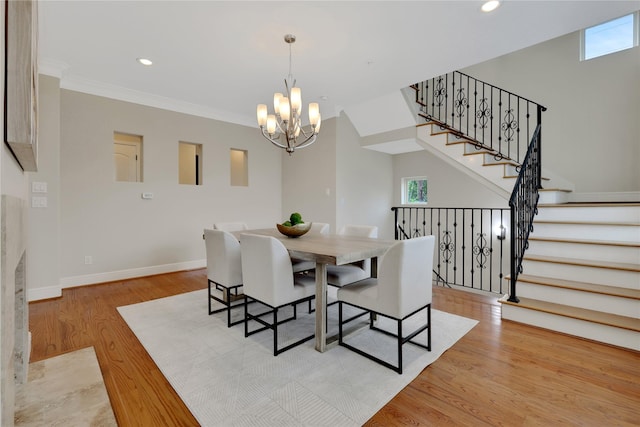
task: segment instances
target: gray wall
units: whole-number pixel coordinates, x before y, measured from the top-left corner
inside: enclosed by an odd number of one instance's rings
[[[640,190],[640,169],[637,165],[640,158],[640,47],[633,48],[587,61],[579,61],[580,31],[461,70],[472,76],[538,102],[549,109],[543,114],[543,168],[565,177],[575,184],[576,192],[587,193],[614,192],[636,192]]]

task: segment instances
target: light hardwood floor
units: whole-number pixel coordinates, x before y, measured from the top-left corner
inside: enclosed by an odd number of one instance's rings
[[[497,298],[438,287],[434,289],[434,308],[479,320],[478,325],[422,373],[368,422],[369,426],[482,425],[528,426],[534,425],[640,426],[640,353],[600,344],[508,321],[501,321]],[[30,329],[32,333],[32,362],[89,346],[94,346],[119,426],[196,426],[197,422],[176,394],[117,312],[116,307],[204,288],[206,284],[206,270],[195,270],[64,290],[62,298],[30,303]]]

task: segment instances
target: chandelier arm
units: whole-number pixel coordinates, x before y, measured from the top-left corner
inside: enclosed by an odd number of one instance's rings
[[[304,148],[312,144],[316,141],[317,134],[312,134],[302,142],[296,145],[295,146],[296,149]]]
[[[262,135],[273,144],[280,148],[282,148],[286,149],[287,147],[284,145],[271,138],[268,134],[264,129],[264,127],[261,128],[262,132]]]

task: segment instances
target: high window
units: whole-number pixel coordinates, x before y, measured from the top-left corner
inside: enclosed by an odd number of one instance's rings
[[[588,60],[612,53],[638,46],[638,12],[637,12],[585,29],[582,33],[582,45],[581,60]]]

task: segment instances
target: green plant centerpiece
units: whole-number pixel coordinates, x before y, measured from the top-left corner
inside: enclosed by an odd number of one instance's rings
[[[277,228],[282,234],[292,238],[299,237],[303,235],[308,232],[311,227],[311,223],[305,223],[302,218],[301,213],[295,212],[290,215],[289,220],[284,222],[281,224],[277,224]]]

